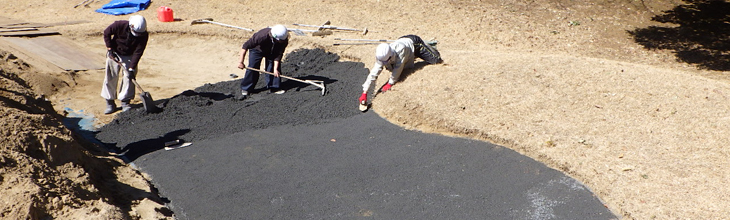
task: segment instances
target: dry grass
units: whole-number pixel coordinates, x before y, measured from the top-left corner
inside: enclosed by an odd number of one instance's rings
[[[191,77],[187,85],[194,88],[205,81],[221,80],[232,71],[239,42],[246,38],[246,33],[210,25],[190,26],[190,20],[211,17],[222,22],[255,29],[279,23],[319,24],[327,20],[338,26],[371,29],[367,36],[341,32],[325,38],[293,37],[292,47],[322,47],[349,59],[372,65],[374,46],[331,46],[333,37],[350,38],[391,39],[407,34],[417,34],[426,39],[437,39],[446,64],[423,67],[374,100],[374,110],[396,124],[413,129],[463,136],[496,142],[565,172],[587,185],[617,214],[629,219],[723,219],[730,215],[729,163],[730,105],[730,81],[725,72],[698,70],[695,66],[676,61],[674,51],[644,49],[628,32],[654,25],[672,26],[651,21],[652,17],[683,3],[679,1],[592,1],[586,2],[541,0],[508,2],[502,1],[419,1],[413,0],[295,1],[274,5],[267,1],[189,1],[170,0],[154,2],[150,9],[139,13],[149,18],[155,18],[154,9],[162,5],[171,6],[180,22],[168,23],[150,22],[149,29],[158,32],[166,42],[152,43],[159,48],[173,47],[168,52],[157,50],[144,56],[142,71],[161,75],[146,79],[146,84],[165,85],[165,77]],[[5,9],[11,17],[24,17],[28,14],[39,15],[30,19],[35,22],[87,19],[89,24],[58,27],[65,35],[79,39],[84,46],[101,51],[98,33],[116,17],[96,14],[87,9],[67,10],[78,2],[33,0],[30,6],[10,6]],[[101,79],[93,74],[81,73],[75,88],[59,93],[77,98],[66,105],[84,106],[92,111],[100,112],[96,85]],[[223,73],[206,78],[195,68],[180,68],[182,64],[204,64],[209,73]],[[177,47],[189,48],[193,42],[208,48],[186,53],[192,56],[181,56]],[[172,91],[169,87],[150,88],[152,94],[168,94]],[[205,38],[205,43],[188,38]],[[173,73],[163,73],[170,68],[178,70]]]

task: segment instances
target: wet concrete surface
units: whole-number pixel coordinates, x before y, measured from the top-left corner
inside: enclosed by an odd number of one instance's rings
[[[237,100],[239,79],[203,86],[166,100],[157,100],[164,112],[153,114],[145,113],[142,107],[120,114],[115,121],[102,127],[96,134],[96,139],[114,151],[121,152],[143,172],[148,173],[179,219],[345,219],[362,218],[385,219],[612,219],[616,218],[585,186],[560,172],[506,148],[484,142],[405,130],[388,122],[372,112],[359,113],[356,102],[367,70],[362,63],[338,62],[338,55],[315,49],[289,53],[283,64],[283,73],[297,78],[325,80],[328,92],[324,97],[315,86],[285,80],[283,87],[289,91],[280,96],[261,91],[244,100]],[[168,151],[163,149],[164,143],[176,139],[194,143],[188,147]]]

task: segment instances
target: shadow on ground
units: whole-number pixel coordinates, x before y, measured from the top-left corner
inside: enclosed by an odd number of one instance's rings
[[[724,71],[730,70],[730,3],[723,1],[701,0],[685,0],[686,5],[680,5],[653,17],[652,20],[670,25],[665,27],[655,26],[650,26],[646,28],[640,28],[627,32],[634,37],[636,42],[648,49],[672,50],[679,61],[697,65],[701,69]]]

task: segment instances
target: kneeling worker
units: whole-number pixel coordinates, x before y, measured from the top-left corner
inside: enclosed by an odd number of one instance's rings
[[[422,59],[430,64],[434,64],[443,62],[438,51],[423,41],[419,36],[413,35],[406,35],[389,44],[383,43],[377,46],[375,55],[376,61],[367,78],[363,85],[363,92],[359,98],[360,110],[363,111],[367,110],[367,92],[372,88],[372,83],[376,81],[383,67],[392,72],[387,84],[382,87],[381,91],[384,92],[390,89],[392,85],[397,82],[404,68],[412,68],[416,57]]]

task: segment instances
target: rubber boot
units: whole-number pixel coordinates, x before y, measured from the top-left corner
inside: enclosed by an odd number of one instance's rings
[[[106,100],[107,104],[107,106],[104,112],[104,114],[110,114],[115,112],[116,110],[116,106],[114,100]]]
[[[122,111],[125,112],[131,109],[130,100],[123,100],[121,101]]]

